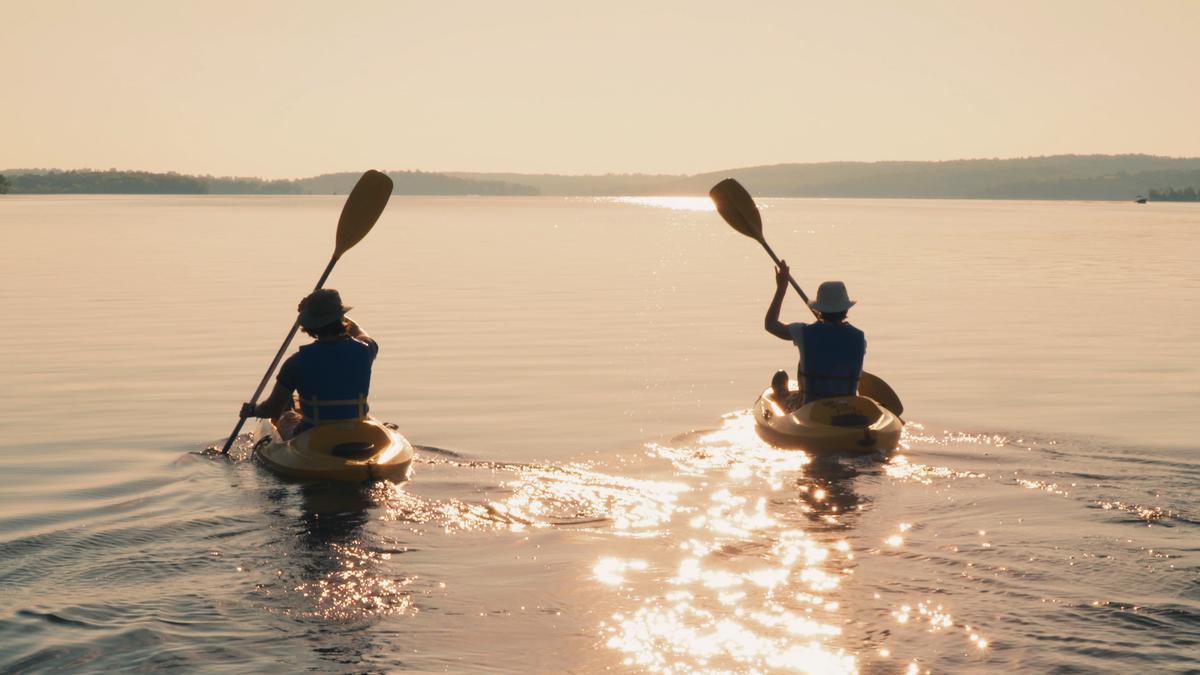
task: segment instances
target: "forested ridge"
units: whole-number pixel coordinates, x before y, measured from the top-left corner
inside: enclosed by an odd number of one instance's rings
[[[0,175],[0,189],[7,185],[12,194],[256,194],[267,195],[310,194],[347,194],[361,174],[355,173],[326,174],[309,178],[271,180],[243,177],[218,177],[110,169],[105,171],[83,170],[9,170]],[[394,194],[432,195],[538,195],[536,188],[490,180],[473,180],[440,174],[417,171],[389,171],[395,185]]]
[[[1200,201],[1200,188],[1190,187],[1181,189],[1169,188],[1162,190],[1151,189],[1148,194],[1150,201]],[[1200,185],[1200,181],[1196,184]]]
[[[982,159],[941,161],[837,162],[740,167],[686,176],[619,174],[596,176],[535,175],[500,173],[454,173],[464,178],[500,180],[528,184],[549,195],[704,195],[713,184],[726,177],[736,177],[754,196],[769,197],[926,198],[1077,200],[1131,200],[1152,190],[1181,189],[1194,186],[1200,189],[1200,158],[1175,158],[1146,155],[1064,155],[1010,159]]]
[[[1131,200],[1142,194],[1154,201],[1200,201],[1200,158],[1177,158],[1146,155],[1061,155],[1010,159],[981,159],[926,162],[836,162],[742,167],[691,175],[637,174],[576,175],[458,172],[388,171],[395,184],[394,195],[553,195],[557,196],[704,195],[713,184],[726,177],[736,177],[757,197],[929,198],[1075,200]],[[21,193],[136,194],[347,194],[359,176],[359,172],[338,172],[304,178],[272,180],[243,177],[221,177],[109,169],[105,171],[81,170],[9,170],[0,172],[0,192]]]

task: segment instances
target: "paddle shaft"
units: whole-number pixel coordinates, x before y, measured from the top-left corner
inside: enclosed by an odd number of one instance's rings
[[[299,328],[299,315],[291,328],[250,400],[250,405],[256,405],[261,395]],[[227,440],[221,452],[227,454],[244,424],[246,417],[240,417],[231,434]],[[321,289],[339,258],[336,254],[331,259],[314,288],[314,292]]]
[[[820,318],[816,311],[812,308],[808,297],[789,272],[788,278],[792,286],[804,301],[806,308],[807,306],[816,318]],[[761,244],[777,266],[782,265],[781,261],[764,239],[758,239],[759,243]]]

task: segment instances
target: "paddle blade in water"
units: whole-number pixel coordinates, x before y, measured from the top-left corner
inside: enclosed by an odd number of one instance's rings
[[[380,216],[388,201],[392,192],[393,182],[387,175],[375,170],[368,170],[359,180],[348,197],[339,220],[334,257],[339,257],[366,236]]]
[[[743,186],[734,179],[728,178],[715,185],[710,191],[710,196],[720,214],[728,224],[742,234],[760,241],[763,241],[761,216],[753,199]]]
[[[860,395],[873,399],[886,409],[898,416],[902,415],[904,408],[896,392],[882,379],[864,370],[861,374],[858,391]]]

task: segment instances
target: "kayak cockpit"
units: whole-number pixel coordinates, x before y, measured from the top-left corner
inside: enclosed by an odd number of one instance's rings
[[[391,425],[369,418],[322,424],[301,433],[289,440],[284,440],[269,421],[264,422],[264,439],[255,449],[255,456],[269,469],[284,476],[305,480],[321,480],[351,482],[384,479],[402,481],[407,478],[414,452],[412,445]]]
[[[760,435],[773,444],[788,447],[795,447],[819,453],[863,453],[894,449],[898,444],[903,424],[901,420],[874,400],[864,396],[847,396],[826,398],[804,404],[799,393],[789,394],[781,404],[771,387],[762,392],[754,407],[754,414]]]

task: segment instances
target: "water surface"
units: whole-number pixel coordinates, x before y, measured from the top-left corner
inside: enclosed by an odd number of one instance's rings
[[[194,454],[227,433],[331,251],[340,197],[6,197],[0,201],[0,302],[12,319],[0,338],[4,367],[0,491],[0,671],[149,669],[375,671],[389,670],[747,672],[1186,671],[1200,669],[1200,555],[1195,500],[1200,462],[1191,429],[1199,396],[1199,210],[1194,205],[883,200],[764,200],[767,236],[810,292],[824,279],[842,278],[859,302],[851,319],[869,335],[868,367],[898,389],[910,422],[903,450],[890,457],[827,463],[767,446],[756,437],[746,408],[777,367],[794,367],[795,350],[760,329],[773,282],[769,260],[753,242],[731,232],[702,200],[395,197],[375,230],[340,262],[331,280],[382,347],[372,390],[373,410],[422,446],[413,482],[346,490],[281,482],[251,462],[218,463]],[[790,297],[784,318],[805,319],[803,307]]]

